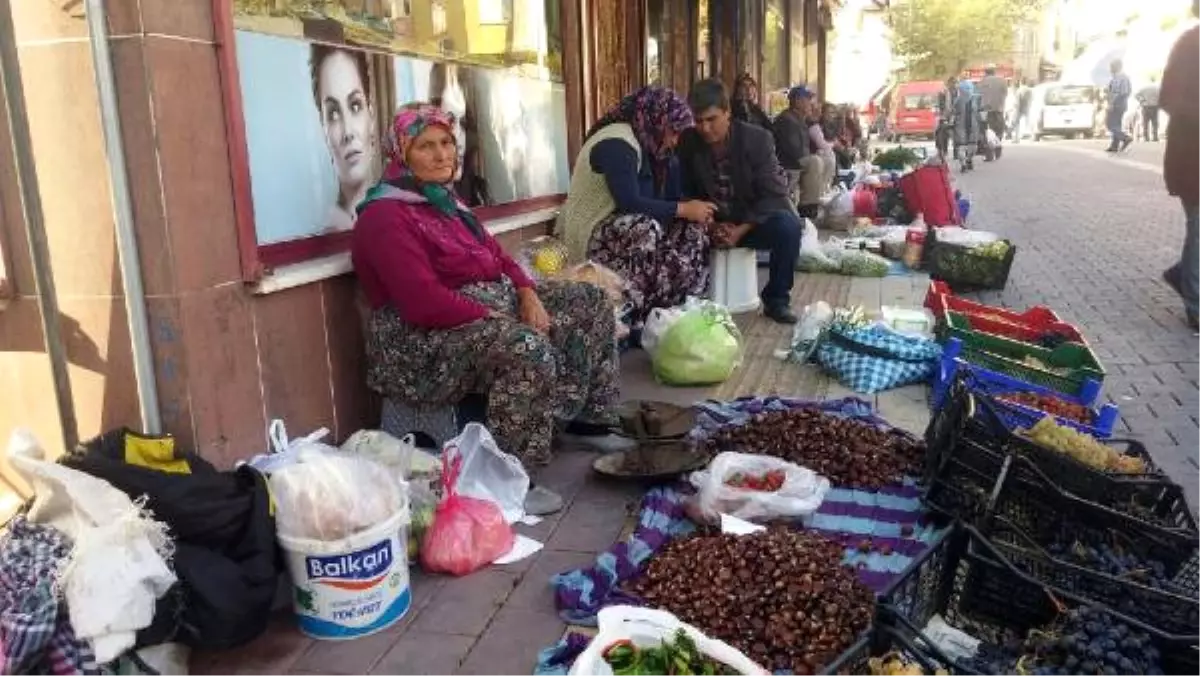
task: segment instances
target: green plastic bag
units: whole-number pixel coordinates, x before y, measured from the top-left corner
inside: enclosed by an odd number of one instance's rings
[[[725,381],[741,361],[741,335],[728,310],[718,304],[704,303],[689,309],[669,327],[659,342],[653,361],[654,374],[659,382],[669,385],[682,386],[714,384]]]

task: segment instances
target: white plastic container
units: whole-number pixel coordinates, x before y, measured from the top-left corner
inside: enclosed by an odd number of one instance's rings
[[[410,513],[406,503],[401,510],[387,520],[371,528],[337,541],[325,541],[290,537],[278,533],[277,538],[284,553],[294,589],[294,607],[300,631],[314,638],[326,640],[354,639],[386,629],[404,617],[412,604],[407,553]]]
[[[569,671],[569,676],[609,676],[613,673],[611,667],[603,658],[603,652],[617,640],[628,640],[640,648],[658,647],[663,640],[670,640],[678,629],[682,629],[695,643],[700,653],[731,668],[738,674],[751,675],[765,675],[770,673],[741,652],[724,642],[707,636],[694,627],[679,620],[673,614],[660,610],[628,606],[611,606],[600,610],[597,617],[598,632],[583,652],[579,655]]]

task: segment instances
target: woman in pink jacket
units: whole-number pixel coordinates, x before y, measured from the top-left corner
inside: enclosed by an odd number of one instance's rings
[[[383,145],[389,162],[382,181],[368,192],[354,230],[352,256],[359,282],[372,310],[367,334],[368,384],[383,395],[416,405],[453,404],[472,391],[488,392],[487,422],[501,449],[518,457],[529,471],[549,461],[556,421],[582,421],[605,428],[615,422],[612,410],[619,392],[614,313],[602,289],[586,283],[550,282],[535,284],[452,192],[460,158],[453,115],[434,106],[418,102],[401,107]],[[536,489],[525,505],[529,513],[548,513],[561,507],[561,499],[544,489]]]

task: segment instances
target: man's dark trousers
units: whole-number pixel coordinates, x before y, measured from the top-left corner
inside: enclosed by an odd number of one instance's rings
[[[771,213],[764,221],[754,226],[739,242],[738,247],[770,252],[768,283],[762,291],[761,295],[764,305],[771,307],[788,307],[790,303],[790,294],[793,286],[801,236],[803,228],[799,216],[791,211],[777,211]]]

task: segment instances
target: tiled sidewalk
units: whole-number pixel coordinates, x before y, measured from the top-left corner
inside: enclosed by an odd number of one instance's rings
[[[388,674],[532,674],[538,651],[561,638],[566,625],[556,616],[549,580],[556,573],[590,564],[597,554],[617,540],[645,488],[600,480],[589,468],[595,454],[565,448],[538,479],[563,495],[568,507],[534,527],[519,526],[517,530],[546,544],[538,555],[509,566],[495,566],[460,579],[426,575],[413,567],[413,608],[401,623],[378,634],[347,642],[314,641],[297,632],[288,613],[281,613],[268,633],[251,645],[227,653],[193,655],[192,668],[195,673]],[[749,314],[738,319],[746,338],[745,362],[727,382],[713,388],[665,388],[654,383],[644,352],[627,353],[622,365],[624,396],[690,403],[700,399],[775,394],[816,399],[835,398],[853,394],[810,367],[783,363],[773,357],[774,351],[788,346],[792,329]],[[920,305],[927,283],[922,276],[863,279],[821,275],[797,275],[796,309],[822,298],[834,306],[849,302],[876,310],[881,304]],[[928,415],[923,385],[884,393],[874,398],[882,416],[912,431],[923,430]]]

